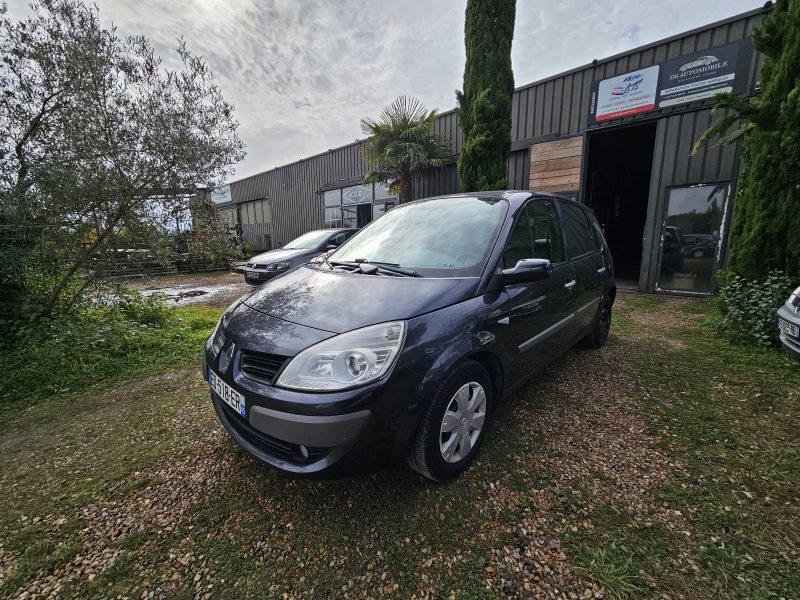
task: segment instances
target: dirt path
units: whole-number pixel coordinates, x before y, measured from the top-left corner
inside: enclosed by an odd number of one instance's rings
[[[94,398],[72,399],[64,414],[52,407],[35,407],[0,439],[0,528],[0,588],[12,598],[64,597],[179,598],[325,598],[414,597],[603,598],[610,584],[617,595],[658,596],[656,574],[614,561],[615,543],[597,544],[598,520],[620,519],[622,530],[640,536],[658,534],[673,544],[670,560],[676,572],[692,569],[694,526],[690,517],[658,501],[658,490],[687,475],[681,454],[669,450],[642,411],[658,408],[659,399],[648,398],[635,358],[669,336],[670,329],[699,318],[678,310],[683,300],[645,308],[624,297],[617,308],[619,324],[610,345],[598,351],[574,349],[498,410],[481,455],[467,475],[447,485],[430,485],[405,468],[351,481],[320,484],[290,480],[256,463],[237,449],[215,421],[204,383],[194,369],[137,381]],[[678,583],[669,597],[692,597]],[[667,344],[669,353],[683,353],[685,342]],[[604,563],[617,570],[605,581]]]
[[[208,273],[192,273],[127,279],[122,282],[129,289],[148,295],[156,293],[163,295],[169,305],[199,304],[220,307],[228,306],[245,293],[253,288],[245,283],[242,274],[233,272],[221,271]]]

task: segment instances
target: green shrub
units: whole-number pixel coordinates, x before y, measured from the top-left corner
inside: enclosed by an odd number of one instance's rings
[[[718,277],[723,315],[719,328],[721,334],[735,342],[758,345],[764,347],[778,345],[778,335],[775,323],[775,311],[784,303],[794,287],[792,280],[782,271],[772,270],[764,280],[751,280],[730,272],[719,272]]]
[[[203,343],[212,332],[222,309],[206,307],[169,307],[160,299],[128,294],[115,304],[83,309],[70,316],[34,319],[14,327],[13,339],[0,348],[0,364],[4,365],[4,385],[0,393],[0,410],[36,403],[58,392],[79,390],[96,383],[144,373],[160,373],[170,368],[198,364]]]

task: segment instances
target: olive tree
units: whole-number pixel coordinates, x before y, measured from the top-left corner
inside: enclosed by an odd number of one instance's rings
[[[97,7],[84,5],[78,0],[40,0],[32,6],[32,16],[16,22],[7,17],[5,6],[0,9],[0,124],[5,134],[0,142],[0,257],[5,307],[23,297],[47,316],[70,309],[99,275],[117,232],[156,225],[173,218],[177,211],[185,209],[199,190],[219,183],[244,156],[243,145],[236,132],[238,124],[204,60],[190,52],[183,40],[177,40],[176,68],[167,68],[144,36],[120,37],[114,29],[101,26]]]

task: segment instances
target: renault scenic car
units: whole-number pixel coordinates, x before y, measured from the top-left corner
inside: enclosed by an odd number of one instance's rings
[[[320,263],[304,265],[273,279],[229,307],[205,347],[204,372],[217,416],[234,441],[252,456],[278,469],[301,477],[342,478],[406,462],[426,477],[442,481],[465,471],[478,451],[498,402],[578,342],[597,348],[607,341],[616,289],[611,257],[592,211],[577,203],[557,196],[527,192],[488,192],[426,199],[399,206],[359,232]]]

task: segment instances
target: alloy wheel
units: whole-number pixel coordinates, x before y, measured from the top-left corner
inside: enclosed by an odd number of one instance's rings
[[[487,400],[484,388],[478,382],[469,382],[460,387],[453,396],[446,409],[440,426],[439,447],[442,458],[449,463],[456,463],[467,457],[478,440],[484,425],[486,416]]]

